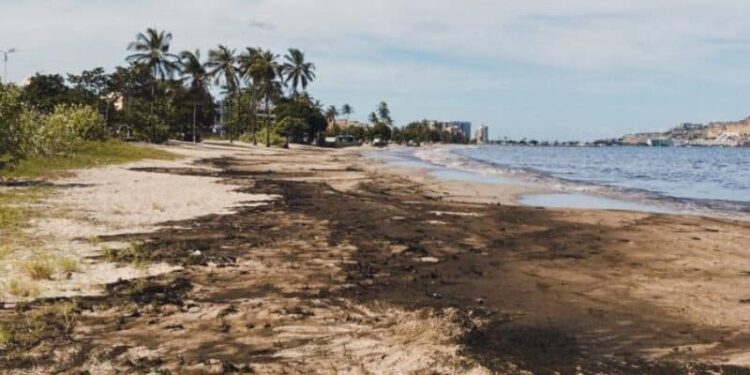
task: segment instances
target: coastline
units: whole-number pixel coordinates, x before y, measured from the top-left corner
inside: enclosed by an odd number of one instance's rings
[[[196,168],[170,166],[141,171],[147,175],[211,177],[241,193],[277,197],[262,205],[243,204],[231,212],[220,212],[163,223],[156,230],[106,235],[99,240],[141,242],[153,261],[182,267],[172,272],[140,280],[120,281],[107,285],[103,295],[77,299],[73,332],[46,331],[39,346],[4,348],[0,369],[9,373],[23,373],[29,357],[37,358],[40,373],[64,370],[111,371],[224,371],[350,373],[403,373],[433,370],[448,373],[541,373],[577,371],[583,373],[688,373],[698,368],[707,371],[747,371],[734,366],[750,366],[747,348],[750,281],[745,244],[750,240],[749,222],[691,216],[603,210],[545,209],[515,205],[513,197],[523,193],[502,185],[477,188],[466,182],[444,182],[423,171],[388,166],[360,156],[361,149],[334,150],[295,146],[288,150],[209,143],[196,146],[221,149],[222,153],[194,161]],[[50,299],[31,303],[23,313],[7,307],[0,309],[0,322],[22,328],[27,314],[70,301]]]
[[[397,146],[375,151],[365,151],[362,155],[387,165],[385,169],[409,175],[428,176],[424,179],[451,191],[447,196],[456,199],[462,195],[468,201],[560,209],[609,210],[696,216],[750,221],[750,206],[736,206],[736,202],[690,198],[679,198],[638,189],[631,189],[560,178],[536,171],[519,171],[510,166],[499,169],[493,164],[453,151],[462,148],[474,148],[478,146],[438,145],[418,148]]]
[[[432,164],[427,161],[408,154],[424,150],[401,146],[391,147],[385,149],[360,151],[363,158],[373,160],[377,164],[365,166],[374,173],[398,175],[403,178],[407,178],[422,185],[434,187],[432,193],[435,198],[458,202],[485,204],[521,205],[521,200],[525,195],[552,193],[554,190],[538,185],[529,184],[519,180],[505,179],[492,176],[482,179],[482,175],[469,172],[464,172],[436,164]],[[460,146],[431,146],[430,150],[449,150]],[[393,153],[406,153],[401,155]],[[460,178],[464,175],[468,178]]]

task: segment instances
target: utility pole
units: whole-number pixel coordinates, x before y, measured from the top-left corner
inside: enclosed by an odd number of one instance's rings
[[[4,72],[3,83],[7,83],[7,74],[8,76],[7,69],[8,55],[16,52],[16,48],[11,48],[7,50],[0,50],[0,53],[3,54],[4,68]]]

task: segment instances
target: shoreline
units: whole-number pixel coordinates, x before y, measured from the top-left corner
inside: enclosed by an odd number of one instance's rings
[[[471,146],[439,145],[425,148],[399,147],[375,151],[362,152],[364,157],[376,160],[395,170],[405,169],[404,175],[416,174],[429,177],[432,183],[436,183],[452,191],[460,191],[475,190],[473,201],[556,209],[608,210],[695,216],[735,220],[750,221],[750,213],[744,210],[721,208],[716,205],[737,205],[737,202],[730,202],[662,196],[652,192],[630,192],[618,187],[594,184],[571,180],[560,180],[550,177],[529,179],[519,176],[500,175],[487,170],[485,163],[469,157],[456,155],[457,160],[450,161],[439,157],[442,161],[437,161],[432,157],[422,157],[417,154],[452,150],[458,148]],[[498,199],[493,198],[500,190],[502,197]]]
[[[422,173],[388,167],[359,155],[364,150],[336,150],[294,146],[289,150],[209,143],[176,147],[219,148],[224,153],[195,161],[195,168],[169,167],[140,171],[150,177],[175,176],[209,177],[239,193],[278,197],[262,205],[243,204],[232,212],[220,212],[163,223],[154,231],[101,235],[99,241],[139,241],[150,262],[181,266],[177,271],[143,279],[123,280],[105,286],[103,295],[70,300],[50,299],[30,303],[23,312],[0,308],[2,326],[24,328],[30,314],[45,312],[45,320],[61,305],[74,303],[70,331],[50,323],[32,346],[21,340],[3,348],[0,369],[11,374],[28,372],[29,358],[33,358],[38,373],[83,370],[93,373],[121,371],[223,372],[302,373],[403,373],[431,371],[478,374],[575,372],[587,373],[690,373],[698,368],[707,371],[746,371],[750,365],[747,294],[750,289],[745,245],[750,239],[750,224],[732,220],[619,211],[548,209],[501,204],[471,190],[459,182],[451,189]],[[113,257],[122,266],[134,261],[129,253]]]

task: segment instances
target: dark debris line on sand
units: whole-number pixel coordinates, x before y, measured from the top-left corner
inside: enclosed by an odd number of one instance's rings
[[[637,350],[650,346],[681,345],[680,339],[664,332],[685,330],[688,325],[663,316],[654,306],[642,305],[625,312],[586,300],[573,301],[566,285],[551,285],[516,268],[521,263],[563,260],[578,262],[584,267],[605,267],[618,260],[618,254],[605,250],[610,241],[605,227],[557,221],[547,211],[513,207],[467,205],[440,201],[420,194],[416,185],[395,185],[373,180],[354,192],[340,192],[321,182],[306,182],[291,178],[308,177],[308,172],[275,173],[268,171],[238,171],[236,159],[202,161],[223,169],[211,175],[246,186],[249,192],[279,194],[282,198],[267,206],[243,208],[233,215],[209,215],[152,233],[106,238],[142,241],[150,259],[185,265],[187,269],[159,277],[111,284],[103,297],[38,302],[0,311],[0,319],[15,330],[34,333],[15,336],[0,354],[0,370],[22,369],[45,363],[58,371],[78,371],[88,359],[108,360],[133,373],[152,371],[170,363],[196,369],[212,369],[219,373],[252,372],[253,364],[275,362],[274,353],[302,342],[271,346],[236,345],[232,351],[222,349],[222,334],[231,336],[237,328],[231,317],[238,315],[237,302],[271,294],[334,305],[345,299],[365,303],[382,301],[408,309],[453,307],[459,309],[467,334],[455,339],[463,345],[464,354],[489,368],[506,374],[527,371],[537,374],[569,373],[662,374],[713,373],[750,374],[746,368],[695,363],[689,355],[674,355],[674,361],[653,362],[642,359]],[[328,231],[327,247],[348,243],[357,247],[351,263],[345,266],[346,283],[328,280],[324,273],[303,280],[317,286],[289,292],[271,283],[243,287],[243,280],[251,276],[236,268],[237,259],[274,256],[266,251],[281,243],[313,241],[321,230]],[[126,359],[127,346],[103,347],[106,336],[156,326],[168,320],[173,311],[190,312],[200,304],[215,304],[220,311],[204,323],[220,332],[189,356],[177,358]],[[271,322],[247,322],[243,334],[273,336]],[[289,306],[280,313],[301,319],[313,313],[313,306]],[[164,329],[177,332],[189,329],[184,324],[165,324]],[[194,174],[192,169],[151,171],[157,173]],[[722,333],[708,330],[697,334],[709,340]],[[131,337],[159,345],[157,337]],[[637,322],[627,327],[616,326],[623,319]],[[434,214],[438,212],[461,212],[469,215]],[[55,307],[69,303],[68,311]],[[306,255],[289,253],[292,259]],[[119,261],[132,261],[124,255]],[[38,322],[29,323],[32,314]]]

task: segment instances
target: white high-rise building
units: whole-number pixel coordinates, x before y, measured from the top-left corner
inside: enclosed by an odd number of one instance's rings
[[[487,125],[482,125],[476,129],[475,136],[476,143],[480,144],[487,143],[489,142],[488,129]]]

